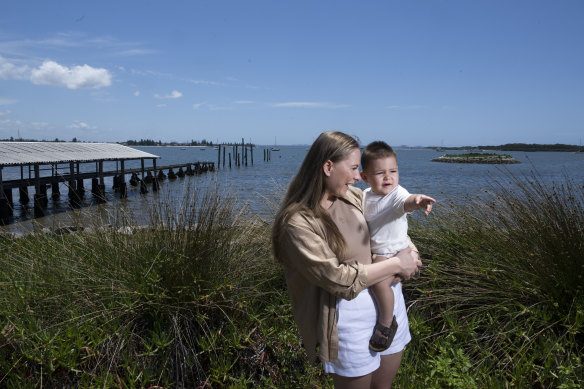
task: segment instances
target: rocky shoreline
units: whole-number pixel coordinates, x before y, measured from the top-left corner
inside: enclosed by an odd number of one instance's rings
[[[508,155],[470,155],[463,154],[459,155],[443,155],[430,161],[434,162],[455,163],[480,164],[517,164],[521,162]]]

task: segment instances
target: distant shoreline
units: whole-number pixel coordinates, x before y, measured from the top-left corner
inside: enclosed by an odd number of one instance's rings
[[[486,146],[480,145],[475,147],[471,146],[457,147],[450,147],[444,146],[439,148],[437,147],[426,147],[428,148],[432,148],[444,150],[462,150],[471,151],[475,150],[486,151],[512,151],[533,152],[537,151],[560,152],[584,152],[584,146],[561,144],[536,144],[514,143],[495,146]]]

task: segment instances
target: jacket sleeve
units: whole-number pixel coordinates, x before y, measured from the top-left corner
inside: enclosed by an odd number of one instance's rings
[[[338,297],[349,300],[356,297],[358,293],[366,287],[367,279],[367,271],[364,265],[358,262],[346,263],[341,263],[322,236],[322,231],[317,232],[316,222],[307,220],[307,217],[297,214],[289,220],[282,239],[283,263],[297,272],[309,282]]]

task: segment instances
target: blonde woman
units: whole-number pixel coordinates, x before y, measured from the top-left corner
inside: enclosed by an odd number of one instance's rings
[[[273,226],[272,241],[275,258],[283,265],[295,319],[309,358],[321,360],[325,372],[332,374],[335,388],[390,388],[401,361],[403,347],[410,339],[403,295],[395,293],[395,312],[398,323],[398,332],[393,340],[398,345],[398,352],[394,346],[383,354],[369,350],[369,341],[376,322],[376,309],[368,287],[386,279],[409,279],[421,265],[415,248],[407,248],[388,260],[372,263],[369,233],[362,209],[362,190],[351,186],[360,179],[359,169],[360,151],[358,142],[352,137],[343,133],[331,131],[320,134],[309,150],[298,172],[290,184]]]

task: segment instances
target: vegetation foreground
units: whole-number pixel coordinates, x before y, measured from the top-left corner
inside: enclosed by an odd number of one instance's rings
[[[181,204],[158,203],[153,205],[150,226],[136,229],[135,223],[122,213],[109,220],[94,217],[95,228],[71,234],[35,234],[21,238],[0,237],[0,387],[122,387],[180,388],[231,387],[333,387],[318,366],[307,363],[293,321],[282,271],[270,257],[269,223],[239,210],[231,200],[196,194],[187,195]],[[407,348],[395,386],[429,388],[539,387],[578,388],[584,386],[584,305],[583,300],[584,248],[584,189],[568,181],[550,187],[537,180],[514,179],[514,186],[496,184],[479,198],[469,200],[469,205],[439,204],[434,215],[411,223],[411,235],[426,261],[420,279],[404,284],[413,340]]]

